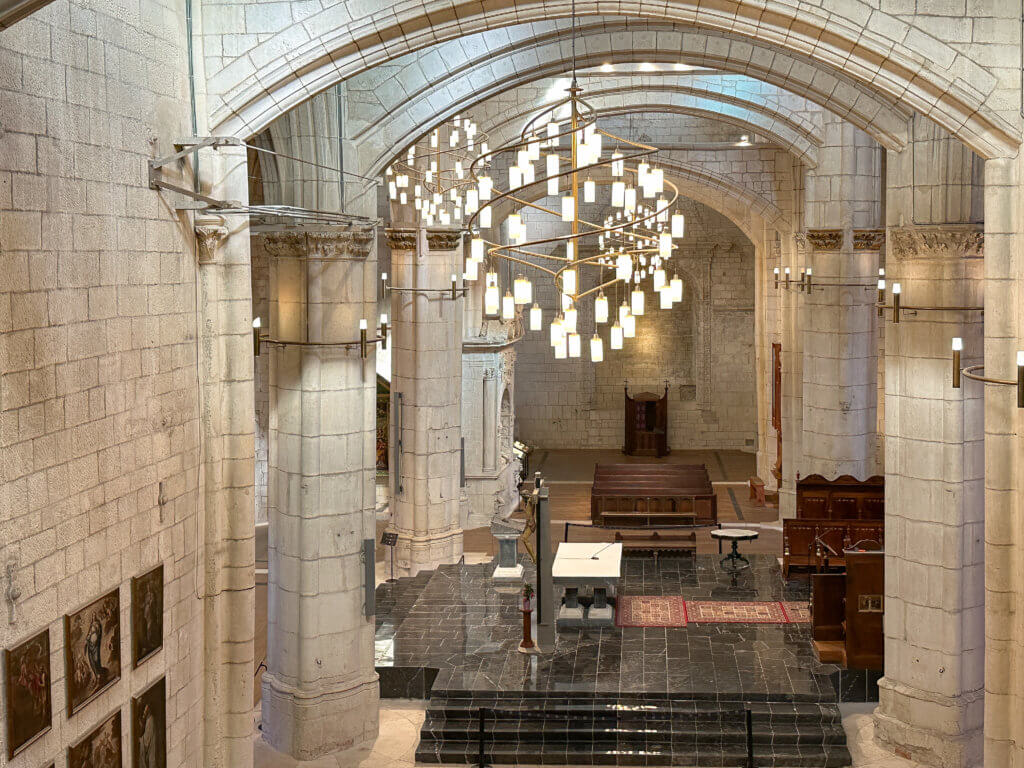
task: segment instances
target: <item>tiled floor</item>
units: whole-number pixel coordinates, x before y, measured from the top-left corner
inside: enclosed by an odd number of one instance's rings
[[[807,625],[706,624],[675,628],[616,628],[561,632],[551,655],[525,656],[516,651],[522,633],[517,590],[498,590],[490,580],[491,565],[443,567],[428,577],[378,587],[377,644],[379,665],[439,667],[434,691],[477,691],[508,690],[562,692],[669,692],[692,698],[747,700],[771,697],[776,700],[835,701],[835,694],[828,677],[836,668],[816,662]],[[806,584],[784,584],[773,557],[751,555],[753,569],[740,575],[735,583],[719,570],[715,554],[665,560],[658,566],[649,558],[628,559],[619,591],[623,594],[676,594],[690,600],[806,600]]]

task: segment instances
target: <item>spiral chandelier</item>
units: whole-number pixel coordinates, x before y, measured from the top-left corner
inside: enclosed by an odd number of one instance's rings
[[[575,16],[573,20],[573,74],[567,97],[544,108],[524,125],[517,138],[492,150],[473,121],[459,117],[430,133],[427,144],[411,147],[405,160],[386,170],[390,200],[401,206],[412,205],[425,225],[464,226],[472,234],[462,279],[474,283],[484,272],[484,317],[512,320],[527,313],[529,331],[543,331],[545,310],[535,300],[531,273],[553,280],[559,305],[549,309],[550,342],[556,359],[581,357],[582,342],[578,329],[579,309],[584,301],[592,301],[596,329],[590,341],[590,358],[596,363],[604,359],[604,340],[597,328],[610,322],[608,344],[612,350],[623,349],[625,339],[635,338],[637,318],[645,315],[647,282],[658,295],[657,308],[666,309],[683,300],[683,283],[677,274],[667,277],[676,242],[685,235],[685,216],[673,210],[680,193],[653,160],[658,148],[612,134],[597,125],[597,112],[584,100],[575,75]],[[569,225],[565,234],[532,237],[523,214],[528,210],[550,215]],[[584,216],[584,206],[608,205],[613,212],[597,223]],[[584,273],[596,275],[596,286],[584,289]],[[497,206],[503,208],[505,227],[495,227]],[[502,263],[508,267],[504,287],[498,270]],[[494,179],[498,168],[505,168],[506,179]],[[559,202],[553,208],[543,203],[553,197]]]

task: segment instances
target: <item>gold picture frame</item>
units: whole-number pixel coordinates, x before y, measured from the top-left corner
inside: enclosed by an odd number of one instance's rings
[[[11,648],[3,651],[3,672],[6,707],[6,745],[7,759],[11,760],[52,729],[52,673],[50,659],[50,643],[49,628],[46,628]]]
[[[160,652],[163,646],[164,574],[163,563],[131,580],[131,637],[133,670]]]
[[[67,749],[67,768],[123,768],[121,708],[119,708],[101,721],[99,725]]]
[[[76,611],[64,615],[64,634],[65,686],[68,718],[72,716],[121,679],[120,619],[120,603],[118,587]]]

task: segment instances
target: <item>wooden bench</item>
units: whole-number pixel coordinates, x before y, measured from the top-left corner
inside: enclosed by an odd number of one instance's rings
[[[591,496],[591,521],[595,526],[616,527],[640,527],[645,528],[673,525],[711,525],[717,523],[717,500],[704,465],[660,464],[596,464]]]
[[[620,532],[616,531],[615,540],[623,544],[623,554],[630,554],[651,552],[656,560],[662,552],[696,554],[696,532],[674,532],[661,534],[657,531],[643,532]]]
[[[782,569],[785,578],[789,578],[791,567],[810,567],[819,572],[826,568],[841,568],[845,566],[843,551],[862,541],[876,542],[880,547],[884,542],[884,521],[875,521],[819,519],[815,520],[798,518],[783,520],[783,558]]]

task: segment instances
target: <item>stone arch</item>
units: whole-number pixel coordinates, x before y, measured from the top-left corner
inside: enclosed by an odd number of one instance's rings
[[[813,63],[785,76],[795,84],[821,81],[821,88],[841,91],[835,72],[843,69],[856,81],[889,101],[904,104],[937,122],[985,158],[1014,156],[1021,137],[986,100],[999,84],[995,76],[969,57],[915,27],[878,10],[872,10],[872,29],[866,29],[858,7],[842,0],[827,0],[822,6],[803,1],[754,5],[750,0],[724,0],[711,8],[696,0],[668,0],[663,7],[616,0],[593,0],[580,10],[583,17],[628,13],[636,17],[690,25],[700,32],[683,33],[680,49],[721,56],[732,70],[749,65],[755,42],[769,43],[774,54],[787,58],[806,55]],[[349,5],[340,2],[296,24],[285,12],[279,25],[271,19],[258,45],[219,69],[214,65],[208,82],[213,132],[251,135],[291,107],[340,80],[411,51],[462,36],[466,29],[482,30],[508,27],[510,21],[541,24],[569,16],[574,5],[570,0],[516,0],[514,10],[502,14],[477,2],[428,1],[397,10],[391,5],[354,20]],[[739,39],[726,48],[709,52],[703,31],[733,34]],[[872,30],[885,28],[902,31],[900,39],[887,38]],[[839,93],[841,99],[856,98],[851,94]]]
[[[707,100],[670,88],[663,87],[634,91],[616,90],[585,93],[587,100],[599,115],[611,116],[633,112],[664,113],[705,117],[736,126],[740,132],[765,136],[786,149],[809,168],[817,167],[817,150],[821,143],[821,137],[782,115],[751,104],[730,103]],[[391,160],[395,147],[406,147],[449,116],[465,111],[467,104],[449,107],[433,122],[419,124],[396,142],[377,142],[381,150],[364,171],[368,176],[378,175]],[[544,108],[543,102],[506,110],[496,118],[518,128],[526,119]],[[512,138],[489,130],[492,148]],[[654,95],[658,100],[649,100]]]

